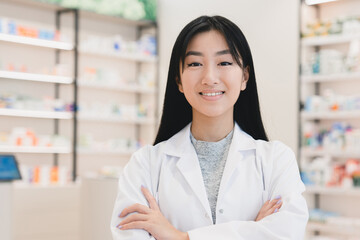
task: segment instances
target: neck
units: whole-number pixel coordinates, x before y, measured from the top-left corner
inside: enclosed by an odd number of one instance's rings
[[[224,138],[233,130],[234,126],[234,122],[233,117],[229,118],[229,117],[225,118],[224,116],[208,118],[210,117],[203,117],[197,116],[199,117],[193,117],[193,119],[191,127],[191,132],[195,139],[202,141],[212,142],[216,142],[219,141]]]

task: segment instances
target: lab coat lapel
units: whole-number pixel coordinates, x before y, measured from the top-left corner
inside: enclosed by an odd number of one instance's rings
[[[190,137],[190,129],[191,123],[185,127],[185,128],[175,135],[170,139],[169,139],[167,147],[167,155],[178,156],[179,158],[176,165],[178,169],[181,173],[189,186],[199,200],[204,209],[209,216],[211,216],[211,211],[204,183],[200,166],[196,152],[191,142]]]
[[[227,187],[230,183],[231,177],[234,173],[236,169],[240,167],[243,162],[244,158],[244,151],[250,150],[256,148],[256,143],[254,139],[249,135],[242,131],[239,126],[235,123],[234,133],[231,144],[229,150],[227,159],[222,178],[220,185],[218,197],[218,203],[224,195]]]
[[[178,161],[177,166],[179,170],[182,174],[186,180],[188,185],[189,185],[203,206],[207,214],[211,217],[211,212],[203,179],[201,170],[196,152],[192,145],[188,145],[187,149],[184,151],[184,155],[180,157]]]

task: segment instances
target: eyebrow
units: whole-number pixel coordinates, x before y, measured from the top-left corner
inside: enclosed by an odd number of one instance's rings
[[[200,52],[196,51],[188,51],[185,56],[185,58],[190,55],[197,56],[203,56],[201,57],[205,56]],[[230,54],[230,50],[228,49],[220,51],[219,51],[215,53],[215,56],[223,55],[228,54]]]

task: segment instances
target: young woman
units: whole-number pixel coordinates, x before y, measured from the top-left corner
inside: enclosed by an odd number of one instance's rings
[[[171,57],[161,123],[154,145],[144,147],[135,153],[125,168],[119,180],[119,187],[111,224],[113,239],[142,240],[147,239],[168,240],[186,239],[197,240],[240,239],[303,239],[305,228],[308,218],[307,204],[301,194],[305,189],[300,179],[297,163],[293,153],[287,146],[277,141],[272,142],[268,141],[261,118],[252,56],[247,41],[239,28],[227,18],[202,16],[189,23],[181,32],[174,45]]]

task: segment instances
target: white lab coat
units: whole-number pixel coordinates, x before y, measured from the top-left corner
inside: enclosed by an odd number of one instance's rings
[[[119,179],[118,195],[116,200],[111,223],[111,229],[114,240],[138,240],[155,239],[143,230],[120,230],[115,227],[122,221],[118,216],[123,209],[135,203],[149,205],[141,192],[141,184],[149,189],[157,200],[162,213],[174,227],[181,231],[188,232],[190,240],[217,240],[221,239],[238,240],[303,239],[308,216],[308,211],[306,202],[302,195],[305,188],[300,178],[297,164],[294,154],[290,148],[278,141],[268,142],[254,139],[243,131],[235,123],[235,128],[220,186],[216,209],[216,224],[212,223],[211,212],[196,152],[190,140],[190,124],[168,140],[160,143],[155,146],[146,146],[134,153]],[[276,195],[281,195],[283,204],[279,212],[271,215],[258,222],[254,221],[264,202],[268,199],[273,199]]]

